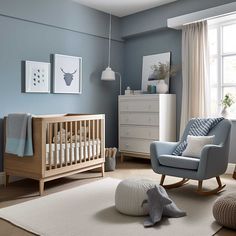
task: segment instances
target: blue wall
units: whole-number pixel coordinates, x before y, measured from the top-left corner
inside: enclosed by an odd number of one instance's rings
[[[20,19],[21,15],[12,17],[12,14],[18,13],[24,10],[26,14],[23,17],[28,17],[28,12],[37,12],[39,8],[33,8],[29,3],[44,2],[40,9],[42,11],[56,1],[29,1],[22,6],[16,1],[0,1],[1,13],[4,5],[9,5],[9,2],[16,4],[14,9],[15,13],[8,6],[9,14],[5,8],[4,15],[0,15],[0,66],[1,70],[0,77],[0,119],[8,113],[17,112],[28,112],[34,114],[73,113],[106,113],[106,142],[107,146],[117,145],[117,97],[119,93],[119,82],[104,82],[100,80],[101,72],[107,65],[108,40],[102,35],[106,26],[103,23],[104,18],[108,22],[108,15],[82,6],[83,12],[90,16],[90,24],[84,29],[88,32],[76,31],[70,24],[59,27],[59,23],[64,24],[62,19],[55,25],[49,21],[42,23],[40,19]],[[83,91],[82,95],[42,94],[30,94],[22,93],[22,88],[23,76],[22,71],[23,61],[27,60],[51,62],[51,55],[56,53],[68,55],[81,56],[83,59]],[[112,41],[112,58],[111,60],[113,69],[123,74],[123,54],[124,47],[123,42],[118,39],[119,27],[117,30],[115,22],[113,32],[115,40]],[[2,157],[0,157],[0,172],[2,169]],[[0,123],[0,136],[2,136],[2,123]],[[77,23],[82,26],[85,24],[82,20]],[[73,19],[73,11],[66,12],[71,14]],[[63,17],[54,13],[59,19]],[[2,138],[1,140],[1,152],[2,150]],[[76,4],[77,9],[81,6]],[[112,18],[115,21],[118,19]]]
[[[132,36],[154,31],[162,29],[166,29],[167,25],[167,19],[173,17],[190,13],[221,5],[233,2],[236,0],[178,0],[178,1],[158,7],[124,17],[121,20],[122,27],[121,28],[121,33],[123,38],[131,37]]]
[[[125,79],[124,86],[129,86],[133,89],[141,89],[142,73],[142,60],[143,56],[147,55],[156,54],[167,52],[171,52],[171,64],[177,65],[181,66],[181,32],[174,30],[162,30],[151,34],[139,35],[141,36],[131,38],[125,42]],[[175,77],[171,78],[170,83],[170,92],[177,95],[177,120],[179,121],[180,117],[181,97],[182,88],[182,84],[181,71],[179,71]],[[177,123],[177,131],[179,128],[179,122]]]
[[[79,4],[70,0],[5,0],[0,0],[0,14],[16,18],[39,23],[52,26],[71,30],[107,38],[109,22],[109,15],[105,13],[95,10]],[[113,26],[112,35],[113,39],[121,40],[121,26],[120,19],[114,16],[112,24]]]

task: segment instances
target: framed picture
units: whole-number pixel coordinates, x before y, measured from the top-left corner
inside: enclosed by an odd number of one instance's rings
[[[69,56],[65,55],[55,54],[54,57],[54,71],[53,76],[54,74],[53,85],[53,92],[56,93],[82,94],[82,59],[81,57]]]
[[[157,54],[145,56],[143,56],[142,76],[142,89],[145,93],[146,92],[149,85],[157,86],[158,80],[159,82],[162,75],[163,77],[162,69],[166,70],[169,68],[170,70],[170,52],[166,52],[168,53]],[[165,91],[167,91],[162,93],[168,93],[169,91],[169,72],[167,72],[163,75],[166,77],[162,79],[163,84],[165,84]]]
[[[40,62],[30,61],[26,61],[25,64],[25,92],[28,93],[50,93],[50,63]]]

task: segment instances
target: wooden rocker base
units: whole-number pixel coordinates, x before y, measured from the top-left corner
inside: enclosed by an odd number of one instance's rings
[[[189,179],[184,178],[180,181],[176,183],[167,185],[164,185],[165,175],[162,175],[160,183],[160,185],[167,189],[177,188],[182,186],[186,184],[189,180]]]
[[[198,181],[198,188],[196,192],[200,195],[207,196],[215,194],[222,192],[222,189],[225,188],[226,185],[224,185],[226,184],[222,185],[221,180],[219,176],[216,177],[216,178],[218,185],[218,187],[212,190],[207,191],[203,191],[202,186],[203,181]]]
[[[203,181],[198,181],[198,188],[196,192],[200,195],[207,196],[219,193],[223,190],[222,189],[227,185],[222,185],[221,180],[219,176],[216,177],[216,178],[218,185],[218,187],[212,190],[208,191],[204,191],[202,188]],[[160,183],[160,185],[167,189],[170,189],[180,187],[186,184],[189,180],[190,179],[184,178],[180,181],[176,183],[168,185],[164,185],[164,181],[166,176],[164,175],[162,175]]]
[[[236,179],[236,167],[235,170],[233,174],[233,178]]]

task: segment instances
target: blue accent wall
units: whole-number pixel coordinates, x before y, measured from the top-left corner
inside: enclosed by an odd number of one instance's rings
[[[79,4],[70,0],[5,0],[0,0],[0,14],[3,15],[34,22],[40,23],[45,25],[49,25],[60,28],[75,31],[107,38],[108,33],[109,21],[109,15],[105,13],[95,10]],[[117,40],[121,40],[121,26],[120,19],[113,16],[112,29],[112,38]]]
[[[81,25],[80,29],[75,29],[75,25],[68,23],[69,21],[73,22],[73,18],[77,19],[73,8],[65,9],[65,13],[70,15],[69,19],[64,15],[62,15],[62,8],[66,7],[63,2],[59,12],[59,7],[55,7],[55,12],[50,12],[46,8],[49,7],[52,11],[52,3],[56,4],[57,1],[52,0],[38,1],[27,1],[23,0],[19,1],[6,0],[0,2],[0,65],[0,119],[9,113],[20,112],[28,112],[34,114],[75,113],[106,113],[106,146],[117,146],[117,99],[119,92],[119,81],[111,82],[100,81],[101,71],[107,66],[108,42],[104,35],[108,33],[108,24],[102,24],[109,21],[109,15],[75,4],[78,11],[81,6],[84,17],[84,22],[80,15],[77,27]],[[52,54],[61,54],[79,56],[83,57],[83,93],[80,95],[58,94],[27,94],[22,92],[22,87],[24,79],[23,72],[23,61],[27,60],[48,62],[52,61]],[[114,22],[113,34],[111,63],[114,70],[123,74],[123,66],[124,44],[118,37],[119,27]],[[2,120],[0,124],[1,154],[3,149],[2,128]],[[38,14],[39,8],[43,13],[42,20],[39,16],[33,20],[34,13]],[[0,160],[0,171],[3,169],[2,154]],[[53,18],[58,18],[58,23],[55,19],[55,24],[51,24]],[[42,23],[47,12],[47,22]],[[113,16],[113,22],[118,20]],[[15,6],[9,5],[10,1]],[[42,7],[37,8],[38,4]],[[24,15],[24,19],[20,18]],[[52,18],[49,17],[49,12]],[[89,25],[87,21],[89,18]]]
[[[171,52],[171,64],[181,66],[181,31],[171,30],[162,30],[157,32],[149,34],[141,35],[140,36],[131,38],[125,42],[125,78],[124,87],[129,86],[133,89],[141,90],[142,72],[142,62],[143,56],[147,55],[163,53],[167,52]],[[176,94],[177,98],[177,130],[179,130],[179,125],[180,115],[182,86],[182,82],[181,71],[179,71],[175,77],[171,78],[170,83],[170,92]]]
[[[236,0],[179,0],[174,2],[158,7],[124,17],[121,20],[122,27],[121,32],[123,38],[131,37],[137,35],[158,30],[165,29],[167,28],[167,19],[170,18],[206,9],[233,2]]]

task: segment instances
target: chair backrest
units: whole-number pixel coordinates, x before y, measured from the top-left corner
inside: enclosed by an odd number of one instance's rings
[[[230,136],[231,127],[231,123],[229,120],[225,119],[220,122],[214,127],[210,131],[208,134],[208,136],[215,135],[214,144],[217,145],[225,146],[225,147],[229,146]],[[189,132],[189,130],[195,119],[191,119],[188,123],[186,127],[182,137],[181,140],[182,141],[186,139]]]

